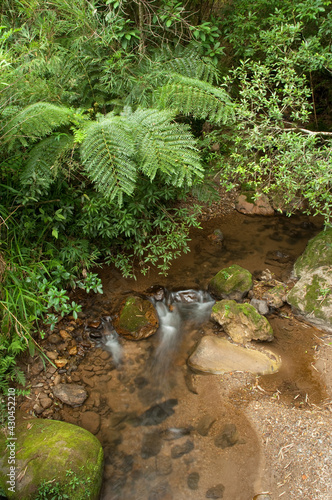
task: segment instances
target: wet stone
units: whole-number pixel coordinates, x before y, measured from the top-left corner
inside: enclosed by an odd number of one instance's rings
[[[97,434],[100,428],[101,418],[100,420],[100,415],[95,412],[91,411],[85,411],[81,416],[81,426],[93,434]]]
[[[148,379],[147,379],[143,376],[137,376],[134,380],[134,382],[135,386],[139,389],[141,389],[147,385],[148,383]]]
[[[135,426],[140,425],[145,426],[154,425],[158,425],[165,420],[170,416],[175,413],[173,407],[178,404],[178,399],[169,399],[162,403],[155,405],[150,408],[140,416],[139,416],[134,424]]]
[[[263,494],[258,494],[253,497],[253,500],[272,500],[272,498],[270,494],[266,493],[261,493]]]
[[[48,397],[45,394],[44,397],[40,398],[40,406],[45,410],[51,407],[53,400]]]
[[[216,420],[215,418],[209,415],[204,415],[199,421],[197,425],[197,431],[201,436],[205,436],[208,434],[209,430],[213,424]]]
[[[149,405],[162,398],[163,394],[160,390],[149,387],[145,387],[141,389],[140,389],[138,393],[138,397],[141,402],[145,405]]]
[[[158,431],[153,431],[155,432],[148,433],[143,436],[143,439],[141,451],[141,456],[144,460],[145,459],[158,455],[161,449],[162,445],[162,441],[160,435]]]
[[[194,445],[192,441],[188,440],[183,444],[177,445],[175,445],[171,450],[171,455],[173,459],[176,459],[181,457],[186,454],[190,453],[194,448]]]
[[[74,407],[82,405],[87,398],[88,394],[83,387],[77,384],[59,384],[53,388],[53,392],[54,396],[61,400],[62,402]]]
[[[208,490],[206,493],[206,498],[216,499],[220,499],[223,498],[223,495],[225,488],[221,483],[213,487],[208,489]]]
[[[154,489],[149,494],[148,500],[173,500],[173,495],[170,486],[168,482],[164,482],[152,488]]]
[[[187,483],[188,487],[192,490],[196,490],[198,489],[198,485],[199,479],[200,477],[198,472],[194,472],[190,473],[187,479]]]
[[[170,457],[166,455],[158,455],[156,458],[156,471],[158,475],[169,475],[172,471],[172,462]]]
[[[223,429],[221,433],[216,437],[214,442],[216,447],[218,447],[223,449],[234,446],[235,444],[239,442],[239,437],[237,429],[235,425],[233,424],[226,424]],[[216,497],[214,498],[218,498],[220,497]]]

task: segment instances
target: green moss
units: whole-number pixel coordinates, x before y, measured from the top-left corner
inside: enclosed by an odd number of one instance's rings
[[[143,327],[149,323],[145,315],[149,307],[154,307],[149,302],[138,297],[129,297],[126,301],[121,313],[119,320],[119,326],[131,332],[135,332],[139,330]]]
[[[216,274],[212,279],[209,284],[209,290],[213,293],[220,298],[224,297],[228,295],[236,294],[240,297],[244,295],[251,289],[253,282],[251,273],[247,270],[235,264],[223,269]]]
[[[84,429],[74,425],[57,421],[37,419],[21,423],[16,429],[17,473],[26,470],[25,474],[15,493],[8,492],[8,498],[13,499],[23,498],[27,500],[35,500],[38,489],[42,482],[56,480],[64,491],[68,488],[68,479],[67,472],[72,471],[78,486],[70,493],[70,500],[80,500],[84,497],[93,500],[98,499],[102,478],[103,450],[97,438]],[[6,486],[6,458],[0,465],[0,483],[2,487]],[[0,445],[5,438],[3,434],[0,441]]]
[[[332,263],[332,229],[329,229],[318,234],[317,236],[310,240],[303,254],[299,257],[295,263],[294,267],[294,271],[297,276],[302,276],[305,271],[312,270],[319,267],[324,266],[330,266]]]

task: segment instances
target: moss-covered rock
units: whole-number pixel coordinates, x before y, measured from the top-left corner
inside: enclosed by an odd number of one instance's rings
[[[300,279],[289,293],[287,297],[287,301],[291,305],[294,312],[301,315],[308,321],[332,333],[332,266],[323,266],[304,273]]]
[[[240,300],[247,295],[248,291],[252,288],[253,282],[251,273],[247,270],[238,265],[234,264],[218,272],[210,281],[208,287],[209,291],[218,299],[231,299],[239,301]]]
[[[114,326],[118,334],[119,334],[130,340],[140,340],[148,337],[152,335],[157,331],[159,324],[157,313],[152,303],[148,300],[140,297],[129,296],[122,307],[118,317],[114,322]]]
[[[99,441],[91,433],[77,426],[60,421],[36,419],[19,422],[15,430],[15,449],[16,453],[15,462],[15,471],[16,481],[15,492],[9,489],[8,479],[10,452],[10,447],[7,447],[7,451],[0,454],[0,485],[4,490],[9,499],[18,500],[35,500],[39,489],[43,482],[50,482],[48,486],[55,488],[63,494],[67,494],[71,500],[81,500],[85,498],[92,500],[98,500],[102,480],[103,464],[103,451]],[[0,450],[5,450],[7,437],[4,428],[0,433]],[[48,497],[53,498],[52,493]]]
[[[272,288],[263,294],[263,299],[266,299],[267,303],[268,306],[274,308],[279,308],[283,306],[283,305],[286,301],[286,287],[283,283]]]
[[[239,304],[232,300],[223,300],[218,302],[213,306],[211,317],[224,328],[225,332],[237,343],[246,343],[252,340],[271,341],[273,338],[273,330],[268,320],[257,312],[256,308],[249,304]]]
[[[320,233],[308,242],[308,244],[304,252],[297,260],[294,265],[294,275],[297,277],[302,277],[306,273],[322,266],[332,266],[332,229],[320,232]]]

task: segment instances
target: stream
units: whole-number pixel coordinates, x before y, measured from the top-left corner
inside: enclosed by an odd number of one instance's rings
[[[317,330],[293,317],[287,305],[267,316],[274,330],[274,340],[266,346],[283,359],[279,373],[258,377],[243,373],[216,375],[192,373],[186,361],[203,335],[224,335],[220,327],[209,320],[213,299],[206,291],[209,280],[221,269],[235,263],[256,275],[268,268],[276,280],[285,281],[289,278],[294,261],[303,251],[309,239],[322,229],[322,220],[304,216],[250,217],[234,213],[204,223],[204,229],[191,231],[190,252],[174,262],[166,278],[152,271],[146,276],[138,276],[137,280],[125,279],[113,268],[104,268],[99,272],[103,282],[104,294],[99,296],[80,297],[87,325],[95,323],[103,333],[101,340],[93,339],[93,327],[86,329],[94,347],[87,351],[75,372],[66,374],[68,382],[84,383],[90,396],[82,407],[74,408],[64,405],[59,411],[62,420],[82,425],[92,431],[102,443],[105,454],[105,469],[101,500],[200,500],[207,498],[234,500],[250,500],[260,491],[263,467],[259,439],[244,411],[247,401],[256,397],[255,383],[265,395],[301,408],[308,404],[319,404],[327,395],[316,370],[312,367]],[[128,294],[147,290],[150,286],[161,286],[167,292],[164,300],[155,302],[160,324],[158,332],[147,339],[135,342],[119,337],[112,326],[112,318]],[[217,229],[223,232],[223,243],[208,237]]]

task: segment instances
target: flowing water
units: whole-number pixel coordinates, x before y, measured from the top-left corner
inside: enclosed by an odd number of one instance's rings
[[[207,375],[191,373],[186,363],[198,340],[206,333],[223,335],[220,328],[208,320],[214,300],[206,291],[209,280],[221,269],[231,264],[240,264],[255,275],[268,268],[277,279],[285,280],[290,274],[294,260],[304,249],[308,240],[321,229],[321,220],[304,217],[247,217],[240,214],[233,214],[205,223],[203,231],[192,230],[191,252],[177,259],[166,278],[162,278],[152,271],[148,277],[139,277],[137,281],[124,279],[116,269],[106,268],[101,271],[105,295],[86,301],[85,310],[90,319],[102,319],[103,338],[86,355],[79,366],[79,375],[88,387],[89,398],[82,409],[62,408],[61,418],[75,423],[80,422],[82,412],[89,411],[97,423],[95,432],[105,450],[105,474],[101,500],[201,500],[205,498],[223,498],[227,500],[250,500],[261,489],[262,459],[257,436],[241,408],[255,394],[252,390],[254,380],[245,374]],[[318,404],[325,398],[324,389],[316,371],[312,369],[316,329],[296,320],[286,306],[269,317],[276,337],[267,347],[282,356],[283,364],[279,373],[259,378],[259,387],[268,395],[274,395],[289,405],[306,405],[308,401]],[[141,292],[156,284],[165,288],[164,300],[153,300],[160,320],[159,331],[148,339],[136,342],[120,338],[112,326],[111,318],[129,293]],[[225,235],[222,245],[208,237],[217,228]]]

